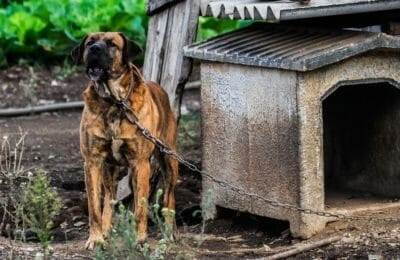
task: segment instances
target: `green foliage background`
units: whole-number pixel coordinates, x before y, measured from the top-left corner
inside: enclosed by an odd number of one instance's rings
[[[120,0],[116,1],[104,0],[0,0],[0,66],[16,64],[22,59],[31,63],[32,61],[41,64],[59,63],[67,58],[71,49],[89,32],[102,31],[121,31],[144,48],[146,43],[146,35],[148,23],[148,18],[146,14],[146,0]],[[201,17],[199,21],[199,28],[196,40],[200,41],[243,26],[250,22],[244,21],[218,20],[219,19]],[[143,60],[143,55],[136,61],[140,65]]]
[[[121,31],[144,48],[145,42],[145,36],[148,20],[146,13],[146,5],[145,0],[121,0],[117,1],[101,0],[40,0],[6,1],[2,0],[0,6],[0,65],[5,65],[16,62],[21,58],[38,59],[42,62],[66,57],[73,46],[78,43],[88,32],[101,31]]]
[[[199,26],[197,34],[197,41],[203,41],[209,38],[214,37],[218,35],[232,31],[232,30],[242,28],[247,26],[251,24],[253,21],[247,20],[222,20],[211,17],[200,17],[199,20]]]

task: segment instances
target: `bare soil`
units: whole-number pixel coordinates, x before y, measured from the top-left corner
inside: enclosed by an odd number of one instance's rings
[[[288,223],[221,208],[218,219],[206,223],[205,234],[201,234],[202,223],[200,218],[192,216],[194,211],[200,209],[201,177],[180,165],[180,177],[177,189],[177,219],[182,239],[180,250],[186,252],[183,258],[210,259],[249,259],[266,257],[275,253],[287,250],[301,243],[309,243],[339,234],[343,239],[327,246],[314,249],[292,257],[298,259],[359,259],[400,258],[400,226],[398,222],[368,221],[351,221],[343,220],[329,223],[325,231],[307,241],[302,241],[290,236]],[[80,110],[68,110],[9,118],[0,118],[0,136],[17,136],[20,128],[28,133],[25,140],[26,151],[23,162],[24,168],[40,168],[48,172],[52,185],[63,198],[63,208],[61,214],[54,221],[56,227],[53,231],[55,241],[52,244],[54,259],[80,259],[93,258],[92,252],[84,251],[84,244],[88,234],[88,225],[87,206],[84,183],[83,163],[79,150],[79,134],[78,130],[81,114]],[[54,69],[14,67],[0,71],[0,108],[21,107],[40,104],[81,100],[81,94],[85,86],[86,78],[81,70]],[[200,126],[200,105],[198,88],[185,91],[183,102],[184,110],[187,114],[182,117],[179,138],[179,152],[199,167],[201,163]],[[3,233],[0,237],[0,259],[12,256],[30,259],[40,251],[39,244],[34,236],[26,243],[14,241]],[[379,212],[379,217],[386,216],[399,217],[400,210],[394,209]],[[159,235],[155,227],[150,227],[150,242],[155,243]],[[0,186],[3,192],[19,192],[9,190],[6,183],[2,182]],[[205,241],[198,246],[199,237]]]

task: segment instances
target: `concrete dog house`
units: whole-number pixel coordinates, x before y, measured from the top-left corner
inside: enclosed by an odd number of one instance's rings
[[[375,33],[345,30],[318,30],[262,24],[255,25],[200,43],[185,47],[185,56],[201,59],[202,103],[203,170],[220,180],[268,199],[304,208],[351,215],[392,207],[399,207],[399,203],[388,203],[391,197],[400,197],[400,38],[382,33]],[[213,198],[208,218],[215,217],[217,206],[251,213],[272,218],[289,221],[292,236],[307,238],[324,229],[326,223],[334,219],[273,206],[248,195],[239,193],[203,178],[203,191],[212,190]]]

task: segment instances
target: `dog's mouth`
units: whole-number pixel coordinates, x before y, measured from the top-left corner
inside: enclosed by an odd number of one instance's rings
[[[91,80],[96,81],[97,81],[104,78],[106,73],[106,70],[104,68],[96,67],[89,67],[87,70],[87,74]]]

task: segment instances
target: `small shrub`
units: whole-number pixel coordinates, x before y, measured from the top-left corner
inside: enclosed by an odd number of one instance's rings
[[[25,138],[26,134],[20,128],[20,133],[18,137],[7,135],[3,135],[2,138],[0,152],[0,185],[5,187],[0,189],[0,205],[2,212],[0,227],[0,234],[6,230],[10,237],[13,236],[18,239],[23,239],[23,233],[23,221],[20,214],[23,210],[21,202],[21,196],[17,191],[21,190],[20,185],[28,181],[28,176],[29,172],[25,170],[22,164],[22,161],[25,149]],[[9,225],[13,223],[14,229]]]
[[[51,189],[49,181],[44,171],[38,170],[36,173],[28,183],[24,189],[21,203],[23,210],[23,217],[27,226],[31,228],[36,232],[45,254],[46,256],[47,249],[52,240],[51,231],[53,227],[53,219],[60,211],[62,205],[61,203],[61,199],[57,193]]]

